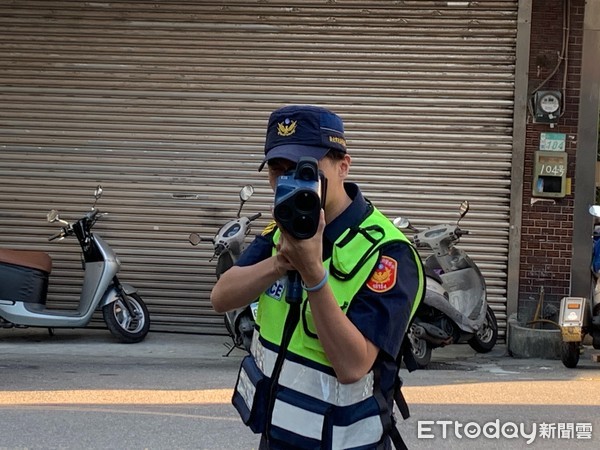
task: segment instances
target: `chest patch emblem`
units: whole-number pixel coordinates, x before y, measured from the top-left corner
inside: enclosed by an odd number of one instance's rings
[[[368,288],[377,293],[382,293],[390,290],[395,286],[397,277],[397,261],[394,259],[387,256],[383,256],[378,263],[376,269],[367,283]]]

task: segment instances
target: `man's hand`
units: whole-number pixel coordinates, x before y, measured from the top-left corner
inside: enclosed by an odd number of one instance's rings
[[[282,267],[287,265],[288,270],[297,270],[300,274],[305,284],[309,286],[315,285],[323,279],[324,271],[322,261],[322,249],[323,233],[325,226],[325,220],[324,211],[321,209],[318,229],[313,237],[306,239],[295,239],[280,226],[281,237],[277,246],[278,255],[284,262]]]

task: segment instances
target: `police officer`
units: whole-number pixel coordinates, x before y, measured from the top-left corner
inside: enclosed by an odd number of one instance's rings
[[[234,266],[222,275],[210,295],[215,311],[222,312],[245,306],[259,297],[257,324],[250,355],[243,360],[232,401],[245,423],[261,436],[261,449],[324,448],[391,448],[390,438],[398,448],[401,444],[392,416],[394,394],[399,389],[398,368],[401,345],[410,320],[424,292],[424,279],[420,258],[405,236],[363,196],[357,184],[346,182],[352,159],[347,152],[342,119],[328,109],[307,105],[293,105],[274,110],[268,121],[264,160],[259,169],[267,165],[270,185],[275,189],[278,177],[293,168],[302,156],[314,157],[327,180],[325,201],[316,235],[307,239],[296,239],[284,229],[273,224],[254,240]],[[302,281],[302,301],[298,306],[285,301],[290,271],[298,271]]]

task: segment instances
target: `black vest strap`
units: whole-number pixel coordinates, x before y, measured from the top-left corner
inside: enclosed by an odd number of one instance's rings
[[[392,411],[390,411],[389,405],[380,387],[380,378],[381,376],[379,368],[373,368],[374,378],[374,385],[373,389],[375,398],[379,406],[381,412],[380,416],[383,428],[383,435],[390,437],[394,445],[397,450],[408,450],[396,426],[396,423]],[[408,406],[397,384],[394,390],[394,398],[405,420],[408,416]],[[398,403],[398,394],[401,399],[401,403]]]
[[[409,373],[420,368],[416,361],[413,353],[412,353],[410,340],[407,332],[404,336],[400,351],[400,360],[398,360],[398,366],[399,368],[402,360]],[[410,330],[410,323],[409,328]]]
[[[396,382],[394,393],[394,400],[404,420],[408,419],[410,415],[408,405],[403,394],[401,390],[402,382],[401,378],[397,375]],[[396,421],[392,415],[392,426],[390,430],[390,436],[394,445],[397,450],[408,450],[406,445],[401,436],[396,426]]]
[[[291,303],[284,326],[280,348],[276,359],[271,377],[271,383],[269,395],[267,414],[266,429],[264,435],[268,446],[269,444],[270,432],[273,410],[276,398],[279,377],[291,338],[295,328],[299,321],[300,315],[300,303]]]
[[[418,367],[411,350],[411,343],[406,332],[400,349],[399,355],[396,360],[399,369],[403,360],[407,369],[411,372],[419,368]],[[409,408],[405,398],[401,390],[402,384],[402,380],[397,373],[394,388],[394,400],[404,420],[408,419],[410,416]],[[395,418],[391,415],[392,424],[389,430],[389,434],[396,449],[399,450],[408,450],[406,445],[401,436],[396,426]]]
[[[396,382],[396,386],[394,392],[394,399],[398,408],[401,413],[404,420],[408,419],[410,416],[408,405],[403,394],[401,390],[402,382],[401,378],[397,375]]]
[[[390,437],[393,443],[396,450],[408,450],[408,448],[405,443],[396,427],[395,423],[393,423],[393,427],[390,431]]]

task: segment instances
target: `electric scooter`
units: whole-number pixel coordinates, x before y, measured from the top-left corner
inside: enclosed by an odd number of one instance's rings
[[[57,210],[48,212],[47,219],[50,223],[59,222],[62,226],[61,231],[47,239],[50,241],[76,235],[82,250],[82,262],[85,273],[77,310],[48,309],[46,305],[48,286],[53,262],[47,253],[39,251],[0,249],[0,327],[47,327],[51,335],[54,328],[78,328],[87,326],[96,310],[101,309],[105,323],[111,334],[123,343],[134,343],[142,341],[149,331],[150,319],[146,305],[133,287],[120,282],[117,276],[120,266],[120,261],[109,245],[96,234],[91,231],[97,220],[106,215],[95,208],[96,204],[102,193],[102,189],[99,185],[95,192],[95,201],[91,211],[75,222],[70,223],[60,218]]]
[[[421,231],[412,226],[407,218],[397,217],[393,222],[399,228],[407,228],[415,232],[412,239],[415,246],[432,252],[425,260],[426,292],[423,300],[416,312],[408,332],[411,348],[415,361],[420,368],[425,368],[430,362],[432,349],[451,344],[467,342],[476,352],[485,353],[491,351],[496,344],[498,333],[497,321],[494,313],[487,303],[485,280],[479,268],[464,250],[455,246],[467,231],[460,228],[459,223],[469,210],[469,205],[466,201],[461,204],[459,219],[455,225],[441,224]]]
[[[250,233],[250,223],[261,217],[261,213],[257,213],[249,217],[241,217],[242,206],[254,194],[254,188],[250,185],[245,185],[239,193],[240,204],[236,219],[229,221],[222,226],[213,238],[204,238],[196,233],[190,233],[189,240],[195,247],[203,241],[211,242],[215,250],[211,259],[217,258],[216,273],[217,280],[227,270],[235,264],[242,252],[244,247],[245,237]],[[236,309],[225,313],[224,320],[226,328],[233,342],[225,356],[229,355],[234,348],[239,348],[249,352],[255,326],[256,312],[259,305],[256,301],[245,307]]]
[[[594,283],[593,290],[590,296],[590,301],[584,297],[565,297],[561,300],[559,316],[559,322],[562,340],[561,347],[561,359],[566,368],[575,368],[579,362],[580,356],[583,351],[583,340],[587,334],[591,335],[593,348],[600,349],[600,230],[596,228],[593,234],[593,249],[591,269]],[[596,218],[600,218],[600,205],[594,205],[589,208],[589,213]]]

